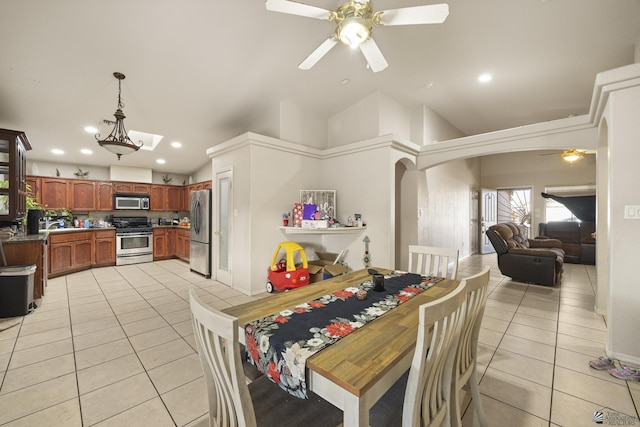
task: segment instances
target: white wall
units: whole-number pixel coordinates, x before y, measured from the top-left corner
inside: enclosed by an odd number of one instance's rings
[[[217,172],[231,168],[233,172],[232,194],[234,215],[232,219],[231,254],[230,260],[233,280],[232,286],[240,291],[249,294],[264,292],[269,264],[274,251],[279,242],[291,239],[277,228],[282,225],[282,213],[292,211],[293,205],[299,198],[299,190],[303,188],[315,188],[320,179],[320,165],[316,151],[302,146],[251,133],[247,133],[207,150],[213,161],[214,180]],[[214,266],[217,257],[214,253]]]
[[[637,267],[640,237],[640,221],[624,219],[625,205],[640,205],[640,193],[637,189],[638,181],[638,158],[640,158],[640,124],[637,119],[640,115],[640,86],[633,87],[611,93],[607,103],[607,109],[604,115],[608,121],[609,167],[608,173],[609,179],[609,233],[608,237],[609,263],[609,300],[608,317],[609,331],[607,343],[607,355],[636,364],[640,364],[640,342],[637,329],[640,324],[640,284]]]
[[[233,189],[234,207],[238,214],[233,218],[232,253],[233,287],[248,294],[263,292],[266,279],[266,271],[278,242],[292,240],[325,252],[338,252],[347,248],[346,263],[353,269],[363,268],[364,237],[369,236],[372,264],[381,267],[394,266],[395,249],[392,244],[394,237],[395,212],[393,208],[395,163],[404,158],[414,162],[418,147],[408,142],[399,142],[389,138],[379,138],[348,145],[338,149],[322,151],[260,135],[249,133],[209,149],[208,154],[213,158],[213,172],[233,167]],[[283,212],[291,212],[301,189],[335,189],[337,193],[337,219],[343,223],[355,213],[360,213],[368,228],[361,233],[334,235],[288,235],[279,230]]]
[[[327,118],[320,114],[307,108],[306,109],[295,103],[288,101],[284,101],[280,103],[280,132],[277,137],[283,140],[297,143],[321,149],[326,148],[327,142]]]
[[[424,173],[424,182],[420,187],[422,192],[419,196],[419,207],[422,211],[422,215],[418,219],[418,244],[429,246],[438,246],[458,249],[461,258],[470,255],[470,187],[479,187],[479,159],[467,159],[454,161],[427,169]]]
[[[107,181],[112,180],[111,171],[109,167],[92,166],[82,165],[75,165],[58,162],[53,162],[33,161],[27,160],[27,175],[55,177],[58,170],[61,178],[75,179],[79,177],[73,174],[77,172],[79,167],[83,172],[90,172],[86,179]],[[162,176],[167,175],[172,178],[171,185],[182,185],[183,181],[188,181],[188,176],[183,174],[168,173],[146,169],[134,168],[121,168],[119,176],[117,180],[137,182],[150,182],[156,184],[163,184]],[[206,164],[201,170],[207,170],[209,178],[202,179],[202,181],[211,179],[211,164]],[[151,181],[149,181],[149,173],[151,177]]]
[[[433,110],[425,105],[423,105],[411,111],[411,140],[420,145],[430,144],[439,141],[444,141],[465,136],[461,132],[452,125],[445,119]]]
[[[362,141],[379,136],[378,130],[379,118],[380,93],[374,93],[328,119],[328,126],[327,147],[331,148],[358,141]]]
[[[27,175],[43,176],[50,177],[56,177],[58,172],[60,173],[59,177],[73,179],[78,178],[73,174],[77,172],[79,167],[83,172],[90,171],[86,179],[97,180],[110,180],[110,175],[109,168],[105,167],[81,165],[76,165],[54,162],[32,161],[27,159]]]
[[[195,183],[212,180],[212,168],[210,163],[207,164],[193,173],[192,173],[190,177],[186,177],[187,179],[187,184],[191,183]]]

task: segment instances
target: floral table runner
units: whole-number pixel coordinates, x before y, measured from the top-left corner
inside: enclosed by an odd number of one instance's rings
[[[249,361],[283,389],[291,394],[300,398],[307,398],[305,371],[306,359],[317,352],[347,335],[439,282],[444,278],[428,277],[410,273],[385,275],[385,290],[380,292],[374,291],[372,281],[366,281],[356,287],[349,287],[321,297],[311,301],[254,321],[245,326],[247,348]],[[361,290],[367,291],[367,298],[363,300],[357,298],[356,293]]]

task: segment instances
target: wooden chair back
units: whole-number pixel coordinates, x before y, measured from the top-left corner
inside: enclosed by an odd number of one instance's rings
[[[463,322],[465,299],[465,283],[463,280],[453,292],[442,298],[419,306],[419,324],[416,347],[408,377],[403,408],[402,427],[432,426],[449,425],[449,403],[453,364],[461,327]]]
[[[464,279],[466,283],[466,300],[464,320],[456,353],[452,381],[451,416],[452,426],[462,426],[460,392],[467,383],[472,396],[475,413],[480,425],[485,427],[486,423],[480,397],[476,370],[478,337],[486,303],[490,273],[490,267],[486,267],[482,272]]]
[[[459,251],[456,249],[413,245],[409,245],[409,258],[408,271],[414,273],[448,278],[456,280],[458,268],[458,263]]]
[[[256,427],[255,415],[241,360],[238,339],[238,326],[237,319],[216,310],[202,302],[193,289],[189,290],[189,298],[195,339],[203,370],[208,395],[210,426],[225,427],[237,426],[244,427]]]

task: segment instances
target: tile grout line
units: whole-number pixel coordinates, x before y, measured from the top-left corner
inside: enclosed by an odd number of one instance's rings
[[[94,275],[97,284],[103,294],[107,303],[111,309],[117,321],[134,353],[143,370],[154,390],[157,395],[149,399],[134,406],[138,406],[159,397],[162,404],[174,425],[177,426],[177,423],[170,411],[156,386],[148,372],[137,351],[131,342],[130,338],[125,331],[123,325],[115,312],[111,303],[105,294],[102,286],[98,280]],[[158,311],[147,300],[129,281],[126,277],[116,269],[116,271],[131,288],[164,320],[166,321]],[[100,423],[119,415],[133,408],[132,407],[120,412],[114,414],[97,422]],[[163,283],[157,282],[160,284],[166,288]],[[152,276],[146,272],[144,273],[152,277]],[[111,385],[111,384],[101,387],[102,388]],[[125,378],[125,379],[133,377],[133,376]]]

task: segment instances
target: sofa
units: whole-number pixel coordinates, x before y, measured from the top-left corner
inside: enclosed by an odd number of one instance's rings
[[[530,239],[525,236],[520,228],[513,222],[495,224],[485,232],[496,252],[498,259],[498,266],[502,274],[510,277],[514,280],[518,281],[550,286],[557,284],[561,278],[563,270],[565,251],[561,248],[562,242],[556,239]]]
[[[561,241],[563,250],[565,251],[565,262],[580,264],[595,264],[595,240],[591,235],[595,230],[595,222],[554,221],[544,223],[540,223],[538,229],[538,235],[535,239],[556,239]]]

